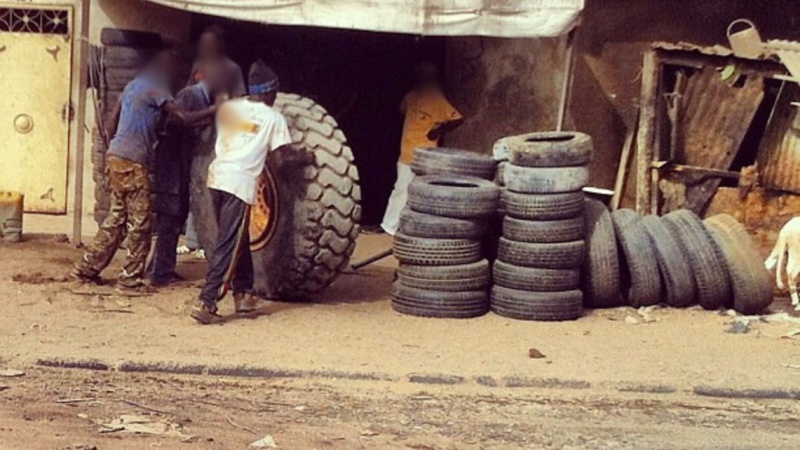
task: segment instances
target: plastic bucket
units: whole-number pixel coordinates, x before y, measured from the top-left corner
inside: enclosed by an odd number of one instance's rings
[[[765,49],[764,44],[758,31],[754,23],[747,19],[737,19],[730,24],[727,30],[727,36],[733,52],[736,56],[744,58],[756,59],[764,55]],[[738,25],[744,25],[745,27],[735,32],[732,30]]]

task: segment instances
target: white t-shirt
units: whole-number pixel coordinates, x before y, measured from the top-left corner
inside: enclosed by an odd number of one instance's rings
[[[256,191],[258,179],[262,173],[268,153],[278,148],[291,143],[291,136],[284,117],[277,111],[262,103],[250,101],[245,98],[229,101],[222,105],[217,113],[217,128],[218,134],[215,146],[215,158],[209,167],[207,187],[230,193],[252,206],[256,201]]]

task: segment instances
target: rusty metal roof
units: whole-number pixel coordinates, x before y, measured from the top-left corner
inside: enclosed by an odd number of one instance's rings
[[[654,42],[651,46],[651,48],[672,51],[686,51],[697,52],[705,55],[718,56],[733,56],[733,51],[729,48],[720,45],[708,46],[702,46],[685,42],[672,43],[666,42]]]
[[[800,95],[800,88],[793,83],[787,83],[775,109],[760,146],[757,159],[760,185],[768,189],[783,190],[800,194],[800,140],[800,130],[798,130],[798,108],[791,105]]]

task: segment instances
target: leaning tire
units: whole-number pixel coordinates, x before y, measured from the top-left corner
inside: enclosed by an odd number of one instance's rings
[[[510,164],[505,167],[504,179],[507,189],[513,192],[532,194],[547,194],[580,191],[588,182],[589,171],[587,166],[547,168],[537,168],[523,167]]]
[[[589,163],[593,145],[591,137],[583,133],[571,132],[546,132],[542,133],[534,133],[511,137],[507,138],[510,163],[518,166],[531,167],[559,167],[582,166]]]
[[[407,207],[401,211],[399,222],[399,231],[410,236],[429,238],[452,239],[479,239],[485,234],[488,228],[488,221],[486,218],[470,219],[464,219],[450,218],[420,213],[412,210]]]
[[[492,311],[502,316],[521,320],[556,321],[577,320],[582,314],[583,293],[579,290],[559,292],[533,292],[510,289],[499,286],[494,286],[491,292],[491,298],[490,302]]]
[[[491,282],[490,263],[485,259],[472,264],[449,266],[418,266],[401,264],[397,270],[398,278],[403,285],[414,288],[427,290],[451,292],[470,291],[485,289]]]
[[[110,46],[104,48],[102,53],[103,63],[107,69],[139,69],[143,67],[154,53],[153,49],[133,47]]]
[[[255,290],[264,297],[289,299],[306,296],[319,291],[331,284],[348,265],[360,230],[360,188],[351,150],[335,119],[328,114],[325,109],[311,100],[297,95],[280,93],[274,106],[286,117],[293,141],[293,145],[298,152],[310,152],[314,157],[312,162],[289,161],[281,166],[276,166],[274,157],[268,158],[267,166],[277,185],[277,205],[270,205],[277,216],[265,247],[253,254],[256,281]],[[216,233],[211,204],[205,187],[208,166],[213,159],[213,143],[215,133],[205,130],[194,159],[192,170],[192,210],[195,217],[198,234],[207,253],[212,249]]]
[[[749,315],[762,313],[773,301],[773,293],[771,276],[762,263],[759,250],[743,225],[727,214],[720,214],[704,220],[715,241],[721,250],[730,275],[733,294],[733,306],[736,311],[743,314]]]
[[[619,282],[620,277],[618,253],[615,234],[610,213],[604,204],[595,200],[587,199],[585,208],[586,240],[587,254],[583,269],[585,301],[587,305],[597,308],[615,307],[623,305]]]
[[[585,244],[583,240],[569,242],[544,244],[515,242],[500,237],[498,249],[498,260],[518,266],[551,269],[571,269],[581,267],[585,257]]]
[[[395,282],[391,292],[392,308],[399,313],[423,317],[442,318],[474,318],[485,314],[489,311],[488,293],[484,290],[453,292],[424,290],[406,286],[401,282]]]
[[[719,309],[731,300],[730,276],[725,265],[721,250],[717,245],[699,217],[694,213],[688,210],[677,210],[662,217],[664,223],[671,231],[687,257],[697,288],[698,303],[704,308],[710,310]]]
[[[657,257],[652,243],[640,222],[640,216],[632,210],[622,209],[613,212],[611,216],[617,241],[619,245],[621,292],[629,305],[636,308],[659,304],[662,286]]]
[[[574,241],[583,239],[585,235],[585,223],[583,217],[577,217],[568,219],[539,221],[533,221],[516,219],[511,217],[505,217],[503,223],[503,236],[511,241],[531,243],[553,243]]]
[[[102,28],[100,36],[100,41],[102,45],[111,46],[132,47],[153,48],[159,48],[162,44],[162,40],[160,34],[134,30],[130,30],[113,28]]]
[[[686,307],[692,305],[696,297],[696,289],[690,267],[681,247],[658,216],[648,216],[641,219],[641,223],[650,239],[655,251],[666,296],[665,300],[668,305],[675,307]]]
[[[501,261],[495,261],[493,269],[493,278],[495,285],[512,289],[543,292],[563,291],[574,290],[580,287],[580,269],[545,269],[517,266]]]
[[[136,69],[116,69],[110,68],[105,71],[106,86],[109,92],[122,92],[130,81],[132,81],[140,71]],[[115,104],[117,99],[108,98],[110,107]]]
[[[471,218],[486,217],[494,214],[497,210],[499,199],[499,188],[490,181],[472,177],[464,177],[441,175],[430,175],[415,178],[409,186],[408,199],[408,206],[415,211],[444,217],[463,218]]]
[[[584,208],[584,193],[580,191],[558,194],[523,194],[511,192],[504,188],[501,199],[501,207],[507,216],[524,220],[553,220],[573,218],[581,216]]]
[[[468,239],[431,239],[408,236],[398,232],[394,237],[393,254],[403,264],[426,266],[455,265],[471,264],[482,259],[480,241]]]
[[[497,164],[491,156],[485,155],[470,151],[450,148],[421,148],[414,152],[411,166],[414,173],[418,175],[446,175],[470,177],[475,177],[490,180],[494,179]]]

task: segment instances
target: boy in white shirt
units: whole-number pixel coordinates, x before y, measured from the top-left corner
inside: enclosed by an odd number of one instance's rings
[[[260,60],[252,65],[249,75],[250,97],[228,101],[221,106],[217,115],[217,139],[215,147],[216,158],[209,167],[208,182],[219,230],[214,250],[209,263],[209,271],[199,299],[191,312],[191,317],[202,324],[209,324],[219,320],[216,303],[223,299],[232,284],[233,289],[236,312],[249,312],[256,309],[257,299],[252,293],[254,280],[253,265],[249,244],[249,219],[251,205],[255,204],[258,179],[262,174],[268,153],[291,145],[291,137],[285,118],[272,107],[276,99],[279,84],[277,75]]]

